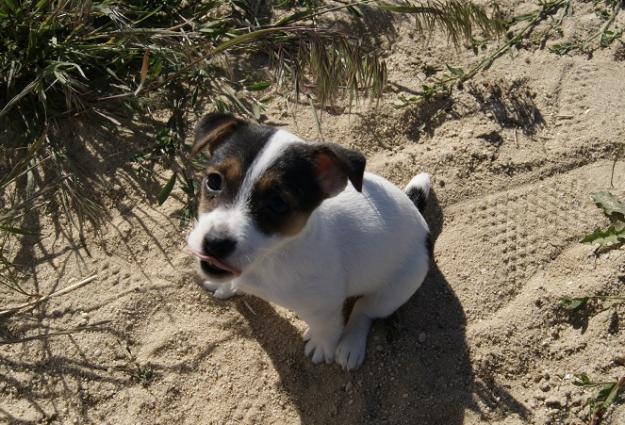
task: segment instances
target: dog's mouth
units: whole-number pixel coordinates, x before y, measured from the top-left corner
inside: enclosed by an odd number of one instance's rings
[[[238,276],[242,273],[239,269],[221,260],[215,258],[211,256],[205,255],[196,251],[189,249],[190,253],[200,259],[200,265],[203,271],[208,274],[214,276],[222,278],[229,276]]]

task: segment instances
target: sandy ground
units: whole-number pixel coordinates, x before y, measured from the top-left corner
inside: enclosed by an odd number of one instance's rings
[[[435,192],[426,214],[436,239],[435,264],[420,291],[392,317],[373,326],[364,367],[348,374],[335,365],[314,366],[303,354],[302,323],[293,313],[248,296],[218,302],[198,287],[192,259],[183,252],[185,229],[180,227],[181,191],[159,208],[153,196],[158,186],[148,187],[137,170],[124,162],[126,144],[120,144],[113,161],[102,159],[97,133],[91,133],[91,162],[100,179],[99,191],[111,214],[99,235],[71,243],[42,215],[43,239],[17,248],[16,261],[34,275],[30,283],[44,294],[96,273],[98,280],[64,297],[54,299],[34,311],[0,321],[0,335],[4,340],[37,337],[31,341],[0,346],[0,423],[149,424],[501,424],[587,424],[589,392],[573,385],[571,375],[584,372],[601,382],[625,375],[623,307],[598,306],[586,314],[570,315],[561,310],[557,300],[564,295],[622,294],[625,281],[625,251],[621,248],[595,256],[594,247],[577,243],[581,237],[607,221],[591,201],[591,192],[609,189],[615,147],[625,141],[625,46],[619,41],[589,57],[575,54],[561,57],[532,45],[506,55],[447,99],[396,109],[397,96],[419,90],[427,69],[452,64],[467,67],[477,60],[470,50],[455,50],[436,37],[425,46],[404,21],[396,32],[380,24],[379,42],[389,46],[388,57],[390,88],[378,106],[365,103],[321,113],[323,137],[367,153],[369,169],[402,186],[420,170],[432,173]],[[311,109],[303,105],[291,110],[276,102],[266,112],[269,119],[310,140],[320,138]],[[552,37],[546,45],[585,37],[603,26],[591,3],[574,2],[574,16],[563,20],[563,36]],[[625,196],[625,162],[615,166],[613,193]],[[501,2],[513,15],[536,9],[534,2]],[[612,409],[604,424],[625,424],[625,406]],[[59,331],[79,328],[69,336]],[[492,42],[481,55],[496,48]]]

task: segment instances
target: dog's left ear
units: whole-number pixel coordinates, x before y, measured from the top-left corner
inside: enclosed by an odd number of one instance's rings
[[[213,112],[204,116],[197,125],[195,131],[195,138],[193,147],[190,156],[194,156],[201,151],[206,149],[212,154],[216,147],[230,136],[243,121],[227,113]]]
[[[327,198],[332,197],[344,190],[348,179],[357,191],[361,192],[362,188],[366,159],[360,152],[345,148],[339,145],[331,143],[318,145],[315,153],[314,164],[315,173],[323,190]]]

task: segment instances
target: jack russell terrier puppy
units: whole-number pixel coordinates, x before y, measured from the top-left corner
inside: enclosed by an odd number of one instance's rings
[[[413,178],[403,191],[382,177],[364,171],[366,159],[361,153],[330,143],[307,143],[285,130],[244,121],[227,114],[211,112],[197,124],[193,154],[204,151],[210,159],[203,178],[197,223],[188,237],[189,250],[199,258],[201,274],[208,280],[202,285],[218,298],[227,298],[238,292],[251,294],[295,311],[307,323],[305,354],[315,363],[335,361],[348,370],[359,368],[365,357],[367,335],[373,319],[387,317],[408,300],[421,285],[428,271],[431,253],[429,228],[421,214],[430,189],[429,174],[423,173]],[[358,297],[348,321],[344,324],[343,307],[347,297]]]

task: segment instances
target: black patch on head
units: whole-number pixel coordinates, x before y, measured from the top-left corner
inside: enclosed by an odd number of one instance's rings
[[[298,143],[288,147],[259,180],[252,192],[250,203],[251,212],[260,230],[266,234],[287,233],[288,226],[297,220],[305,220],[321,203],[326,198],[315,173],[315,158],[316,152],[313,145],[302,144]],[[288,205],[288,211],[277,211],[273,206],[276,197],[282,198]]]

